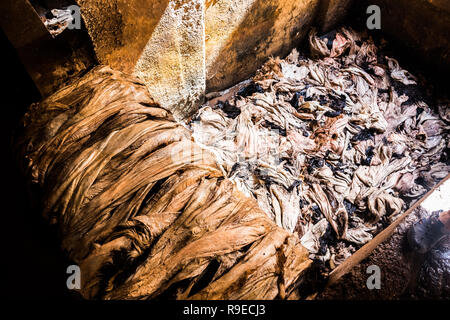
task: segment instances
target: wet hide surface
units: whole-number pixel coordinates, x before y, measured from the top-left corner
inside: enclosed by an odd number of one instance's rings
[[[189,124],[196,142],[215,154],[227,177],[234,181],[240,190],[257,201],[261,209],[278,225],[289,231],[298,233],[313,258],[325,262],[331,270],[398,217],[401,213],[449,172],[449,102],[428,104],[420,97],[425,95],[415,76],[402,68],[397,60],[383,54],[371,38],[342,27],[332,39],[320,38],[312,31],[309,38],[310,57],[303,56],[295,49],[283,60],[277,58],[269,60],[234,96],[203,106]]]
[[[182,299],[264,299],[287,298],[309,265],[308,252],[300,243],[298,236],[278,227],[259,207],[256,201],[243,194],[223,173],[212,154],[195,143],[187,129],[174,121],[170,113],[156,105],[143,85],[133,78],[104,66],[99,66],[38,104],[32,105],[23,120],[22,132],[16,142],[17,153],[31,188],[38,196],[44,217],[59,230],[63,248],[81,268],[82,276],[81,294],[86,298],[111,299],[146,299],[159,298]]]

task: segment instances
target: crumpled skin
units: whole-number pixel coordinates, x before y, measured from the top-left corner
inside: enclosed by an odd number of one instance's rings
[[[297,232],[313,257],[336,266],[362,245],[368,242],[388,223],[393,221],[410,205],[449,173],[448,156],[448,105],[441,103],[438,115],[432,106],[418,99],[411,101],[407,93],[420,91],[415,86],[418,80],[409,72],[401,68],[397,60],[381,54],[372,39],[342,27],[333,39],[319,38],[314,30],[309,34],[310,58],[305,58],[295,49],[283,60],[274,57],[260,69],[252,80],[233,97],[220,100],[218,104],[209,103],[200,109],[189,125],[197,142],[216,155],[224,172],[243,193],[256,199],[261,209],[278,225],[289,231]],[[398,90],[406,86],[408,90]],[[331,49],[328,40],[332,40]]]
[[[17,153],[27,179],[39,195],[44,217],[59,229],[63,248],[71,259],[81,267],[81,296],[91,299],[141,299],[164,298],[189,299],[263,299],[288,298],[311,262],[308,258],[308,252],[300,243],[297,235],[289,233],[276,225],[258,206],[256,201],[243,195],[232,182],[224,177],[212,154],[193,142],[189,130],[175,122],[171,114],[153,101],[144,85],[137,80],[104,66],[99,66],[38,104],[33,104],[24,118],[22,131],[16,142]]]

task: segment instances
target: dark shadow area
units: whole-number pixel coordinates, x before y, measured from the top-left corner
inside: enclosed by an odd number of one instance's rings
[[[2,203],[3,229],[1,233],[4,250],[2,261],[2,287],[1,294],[3,298],[28,299],[73,299],[77,297],[66,288],[66,269],[71,263],[66,258],[59,246],[59,241],[54,230],[48,227],[47,223],[36,210],[32,209],[26,192],[25,185],[12,152],[12,137],[19,120],[23,115],[30,104],[40,100],[40,94],[21,63],[15,50],[1,29],[0,38],[4,56],[4,73],[5,81],[2,87],[3,107],[3,115],[4,123],[1,127],[1,145],[4,176],[2,180]]]
[[[127,73],[133,73],[136,63],[141,56],[155,29],[166,12],[170,3],[177,3],[173,0],[137,0],[129,1],[125,0],[105,1],[99,1],[79,0],[78,2],[82,10],[83,17],[92,40],[95,46],[97,56],[100,63],[109,65],[115,69]]]
[[[450,71],[449,58],[450,50],[447,33],[449,29],[444,26],[450,26],[450,14],[437,8],[427,8],[421,12],[417,4],[413,7],[405,5],[401,11],[402,5],[394,1],[383,1],[376,1],[376,3],[380,2],[381,16],[381,30],[367,30],[366,21],[369,16],[366,12],[368,5],[373,4],[369,1],[356,1],[342,25],[351,27],[358,31],[367,31],[373,37],[374,41],[380,43],[383,38],[387,42],[383,52],[399,61],[401,67],[419,77],[420,85],[426,82],[433,87],[433,92],[428,93],[439,96],[447,96],[450,82],[448,75]],[[396,22],[403,19],[408,20],[405,27],[410,27],[411,20],[415,22],[415,31],[403,29],[403,24]],[[411,38],[414,32],[416,39]],[[407,2],[412,6],[414,2]]]
[[[3,1],[0,5],[0,24],[5,34],[14,47],[23,65],[41,93],[45,96],[51,94],[70,78],[94,66],[97,62],[92,45],[82,20],[80,29],[66,29],[56,37],[52,37],[36,11],[27,0]]]

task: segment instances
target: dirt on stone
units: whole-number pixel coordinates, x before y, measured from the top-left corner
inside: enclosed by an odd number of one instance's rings
[[[450,295],[450,237],[443,238],[428,254],[421,255],[411,251],[407,239],[407,232],[411,226],[422,218],[429,217],[432,213],[419,207],[402,222],[388,241],[380,245],[371,255],[358,265],[349,273],[341,278],[339,282],[325,289],[316,299],[324,299],[379,300],[412,299],[448,299]],[[367,268],[372,265],[379,266],[381,273],[381,289],[367,289],[367,279],[373,273],[367,273]]]

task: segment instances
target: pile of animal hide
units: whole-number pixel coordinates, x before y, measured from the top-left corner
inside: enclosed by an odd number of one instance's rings
[[[270,299],[291,297],[311,262],[306,249],[300,244],[298,236],[278,227],[258,206],[256,201],[242,194],[232,182],[223,176],[212,155],[193,142],[189,130],[174,121],[170,113],[154,103],[145,86],[133,78],[101,65],[39,103],[32,105],[23,120],[23,127],[16,144],[19,158],[31,188],[41,201],[43,216],[59,230],[63,246],[71,259],[81,267],[81,293],[85,298],[124,299],[172,298],[183,299]]]
[[[419,91],[415,76],[401,68],[395,59],[381,55],[372,39],[343,28],[331,39],[317,37],[313,31],[309,36],[310,58],[301,57],[296,49],[285,59],[271,59],[259,70],[254,78],[241,84],[237,87],[221,94],[230,98],[215,98],[199,110],[189,124],[196,142],[214,153],[225,175],[236,184],[243,193],[257,200],[260,208],[278,225],[289,231],[296,231],[313,258],[325,262],[332,269],[343,261],[401,214],[407,207],[448,174],[450,166],[448,161],[450,142],[448,138],[450,114],[448,105],[430,106],[412,93]]]

